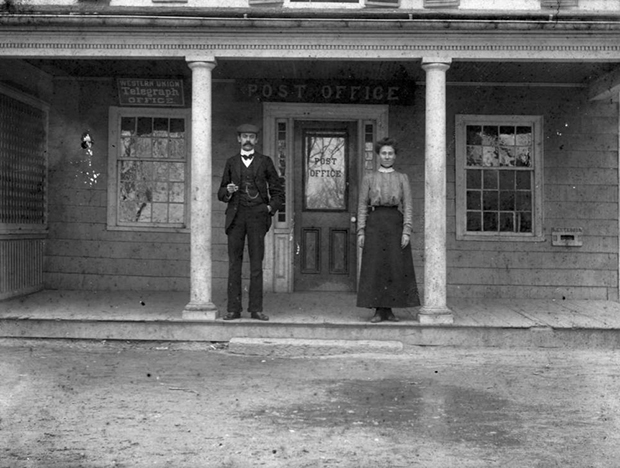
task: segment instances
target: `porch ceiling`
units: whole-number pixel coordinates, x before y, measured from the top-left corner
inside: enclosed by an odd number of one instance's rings
[[[213,74],[214,79],[247,79],[251,78],[284,79],[326,79],[330,78],[387,80],[397,78],[414,80],[420,82],[425,81],[425,74],[418,61],[324,61],[302,60],[289,61],[259,60],[250,61],[232,60],[219,60]],[[556,84],[586,85],[620,67],[618,63],[602,62],[454,62],[449,69],[447,77],[449,82],[472,82]],[[31,59],[26,62],[56,77],[94,78],[99,77],[191,77],[191,71],[184,60],[97,60]]]

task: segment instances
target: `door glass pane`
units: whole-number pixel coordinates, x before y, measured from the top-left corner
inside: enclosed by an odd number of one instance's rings
[[[347,170],[346,157],[347,137],[345,132],[320,132],[310,131],[305,134],[304,142],[305,148],[304,180],[305,184],[304,205],[305,210],[328,210],[341,211],[347,209],[346,190]]]

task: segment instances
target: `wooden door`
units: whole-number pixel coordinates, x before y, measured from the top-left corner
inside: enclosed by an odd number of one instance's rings
[[[356,291],[356,226],[354,222],[356,216],[358,189],[357,150],[357,122],[311,121],[296,121],[294,136],[294,198],[295,202],[294,257],[294,290],[299,291]]]

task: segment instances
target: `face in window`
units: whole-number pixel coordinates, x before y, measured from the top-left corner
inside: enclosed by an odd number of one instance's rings
[[[257,143],[259,139],[255,133],[239,133],[238,136],[238,140],[241,146],[244,151],[252,151]]]
[[[394,164],[396,157],[396,152],[392,146],[382,146],[378,153],[380,161],[381,166],[385,168],[391,168]]]

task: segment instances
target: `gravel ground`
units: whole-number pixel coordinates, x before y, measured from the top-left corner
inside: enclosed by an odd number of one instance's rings
[[[416,348],[400,355],[355,355],[303,358],[272,358],[232,355],[222,343],[203,344],[17,340],[0,340],[0,468],[42,467],[49,468],[100,467],[319,467],[475,467],[580,468],[617,466],[620,453],[620,366],[620,352],[607,351]]]

